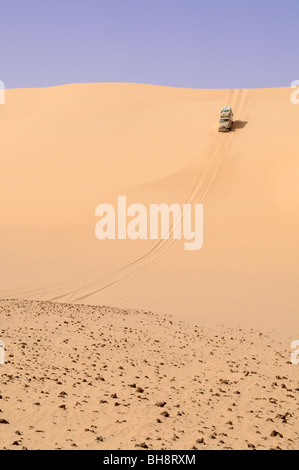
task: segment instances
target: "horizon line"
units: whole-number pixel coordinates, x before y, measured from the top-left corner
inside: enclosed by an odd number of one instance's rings
[[[147,86],[169,88],[185,90],[204,90],[208,91],[229,90],[237,90],[235,89],[244,90],[260,90],[279,89],[290,88],[292,81],[289,85],[281,86],[257,87],[242,87],[220,88],[200,88],[177,86],[156,84],[143,82],[123,82],[113,81],[111,82],[78,82],[64,83],[55,85],[41,86],[35,86],[17,87],[9,88],[5,87],[5,91],[24,90],[30,90],[45,89],[63,87],[81,85],[114,85],[112,84],[119,85],[134,85]],[[1,82],[5,85],[5,81]]]

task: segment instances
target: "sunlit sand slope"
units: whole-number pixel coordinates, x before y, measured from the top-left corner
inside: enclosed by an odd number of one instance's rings
[[[1,134],[0,213],[0,297],[5,298],[22,298],[149,309],[195,320],[202,324],[224,323],[228,325],[261,326],[292,334],[299,333],[299,274],[298,261],[299,239],[299,169],[298,146],[299,108],[290,102],[290,89],[246,90],[189,90],[130,84],[84,84],[43,89],[9,90],[6,95],[6,104],[0,107]],[[101,202],[115,202],[118,195],[126,195],[129,203],[204,203],[204,247],[198,252],[185,252],[183,241],[98,241],[95,236],[95,209]],[[236,120],[233,132],[226,134],[217,133],[219,112],[223,105],[232,105]]]

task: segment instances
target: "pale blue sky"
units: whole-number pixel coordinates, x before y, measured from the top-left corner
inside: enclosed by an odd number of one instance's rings
[[[293,0],[135,0],[50,0],[0,0],[0,80],[4,81],[7,88],[26,87],[38,87],[81,82],[134,82],[194,88],[235,88],[288,86],[293,80],[299,79],[299,40],[299,0]]]

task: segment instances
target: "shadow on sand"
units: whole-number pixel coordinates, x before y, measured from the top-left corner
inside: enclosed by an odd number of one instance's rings
[[[239,129],[241,129],[245,128],[248,123],[247,121],[243,121],[237,120],[238,121],[234,121],[232,129],[233,132]]]

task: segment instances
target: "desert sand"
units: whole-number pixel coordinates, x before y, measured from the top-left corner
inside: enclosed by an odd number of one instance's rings
[[[299,339],[299,270],[298,266],[299,230],[299,170],[298,147],[299,106],[291,104],[289,88],[244,90],[197,90],[117,83],[72,85],[41,89],[6,90],[6,104],[0,107],[1,132],[0,215],[0,338],[5,344],[11,362],[1,367],[1,416],[11,424],[0,426],[1,447],[9,448],[15,440],[27,448],[66,448],[74,444],[81,448],[132,448],[145,441],[150,448],[190,448],[203,438],[207,448],[221,447],[298,448],[296,429],[298,366],[290,365],[290,342]],[[204,246],[199,252],[184,252],[182,240],[100,241],[95,238],[95,208],[102,203],[115,203],[118,195],[126,195],[129,203],[204,203]],[[227,134],[218,134],[219,111],[225,104],[233,107],[235,118],[234,130]],[[159,418],[158,401],[165,401],[171,419]],[[131,382],[146,390],[139,395],[127,385]],[[120,407],[114,407],[113,392],[119,396]],[[131,327],[131,348],[124,342]],[[96,381],[97,376],[106,377],[106,382]],[[280,433],[274,438],[269,437],[274,430]],[[58,398],[63,391],[69,395]]]
[[[0,419],[0,436],[1,448],[8,449],[184,449],[298,449],[299,428],[298,415],[298,369],[289,362],[289,351],[270,334],[261,334],[257,329],[217,328],[211,329],[177,320],[168,315],[105,307],[60,304],[47,302],[1,300],[0,304],[1,330],[7,339],[6,346],[9,352],[1,380]]]

